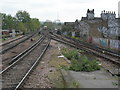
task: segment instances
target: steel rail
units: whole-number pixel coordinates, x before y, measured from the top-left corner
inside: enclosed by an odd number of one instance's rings
[[[80,41],[72,38],[61,35],[60,35],[50,32],[51,34],[56,36],[59,37],[66,38],[70,40],[72,40],[78,43],[87,47],[98,51],[99,50],[102,54],[104,51],[104,54],[108,54],[113,56],[116,57],[120,58],[120,54],[106,49],[96,46],[94,46],[85,42]]]
[[[22,52],[15,57],[11,60],[10,65],[0,72],[0,74],[2,74],[8,70],[13,66],[24,57],[34,49],[37,45],[41,43],[44,38],[43,35],[37,42]]]
[[[17,38],[4,42],[6,43],[1,43],[0,46],[3,46],[15,41],[24,37],[26,36],[22,36]]]
[[[62,38],[61,36],[59,40],[58,37],[56,40],[56,36],[52,36],[51,34],[51,38],[53,39],[61,42],[67,44],[76,48],[78,48],[84,50],[86,52],[88,52],[95,55],[99,56],[108,60],[110,60],[118,64],[119,65],[120,65],[120,61],[117,61],[109,57],[105,57],[107,56],[103,55],[103,52],[102,54],[97,52],[96,50],[96,52],[92,50],[91,50],[88,48],[82,46],[82,47],[77,46],[80,44],[70,41],[63,40],[65,41],[61,40]]]
[[[15,44],[11,45],[11,46],[4,49],[0,51],[0,54],[4,53],[9,50],[13,48],[21,43],[25,41],[34,35],[31,35],[29,36]]]
[[[37,59],[36,61],[28,71],[23,78],[16,87],[15,90],[19,89],[22,84],[22,82],[23,84],[25,80],[33,70],[37,65],[44,54],[47,49],[49,45],[50,41],[49,41],[41,54]]]
[[[61,35],[66,38],[71,39],[76,42],[86,45],[88,47],[93,48],[91,49],[96,49],[107,54],[114,55],[112,56],[120,57],[120,53],[113,51],[103,48],[101,48],[101,47],[90,44],[79,40],[76,40],[76,39],[65,36]]]
[[[31,71],[33,67],[32,66],[35,65],[34,63],[37,63],[36,60],[38,60],[38,58],[39,56],[37,57],[37,59],[34,60],[33,61],[29,60],[30,58],[26,60],[25,58],[30,57],[28,56],[28,53],[31,53],[32,54],[32,52],[31,51],[34,50],[35,53],[36,50],[34,49],[38,47],[41,47],[41,45],[40,45],[43,41],[46,38],[43,36],[42,39],[39,40],[39,42],[33,48],[28,51],[27,54],[26,53],[22,57],[19,58],[22,59],[22,61],[20,60],[18,61],[18,59],[16,63],[14,63],[14,65],[11,66],[11,68],[7,69],[6,71],[1,74],[5,75],[5,76],[2,77],[7,79],[5,79],[5,83],[3,84],[3,89],[6,88],[6,86],[9,88],[10,87],[10,89],[14,90],[14,89],[18,89],[20,84],[21,85],[23,82],[26,79],[27,75],[29,75],[28,72],[31,72]],[[20,67],[24,67],[25,71],[21,72],[20,74],[18,73],[20,69],[21,70],[21,68]],[[15,73],[16,75],[15,79],[14,76],[11,77],[12,74]],[[8,83],[7,83],[7,80],[10,80],[10,81],[8,81]],[[10,71],[7,70],[11,69]],[[7,75],[8,77],[6,77],[6,75]],[[9,75],[11,76],[9,77]],[[11,79],[9,79],[11,77]],[[21,61],[19,62],[19,61]],[[27,63],[29,63],[27,64]],[[16,65],[14,66],[14,65]],[[28,65],[26,66],[26,65]],[[6,72],[6,74],[5,73]],[[3,80],[4,81],[4,79]],[[16,80],[18,80],[16,81]],[[4,85],[6,85],[4,86]],[[37,51],[38,52],[38,51]],[[17,63],[18,62],[18,63]],[[14,68],[15,67],[15,68]],[[32,67],[32,68],[31,68]],[[31,69],[30,69],[31,68]],[[18,74],[18,75],[17,75]],[[20,83],[21,83],[21,84]],[[9,86],[10,85],[10,86]],[[18,88],[17,87],[18,87]]]

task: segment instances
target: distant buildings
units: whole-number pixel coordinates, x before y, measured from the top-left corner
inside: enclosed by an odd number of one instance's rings
[[[105,10],[101,12],[100,17],[95,17],[95,12],[93,8],[93,10],[89,10],[88,8],[86,15],[86,17],[82,17],[81,20],[78,20],[78,19],[74,22],[65,22],[63,26],[64,26],[62,30],[64,30],[63,33],[63,34],[74,37],[75,35],[75,37],[79,37],[80,40],[90,43],[94,45],[110,49],[117,51],[120,51],[120,18],[116,18],[116,13],[113,11],[105,11]]]
[[[101,38],[99,37],[110,38],[115,39],[119,37],[120,37],[120,19],[118,18],[116,18],[116,16],[115,12],[111,11],[105,11],[105,10],[101,12],[101,17],[94,17],[94,8],[93,10],[89,10],[88,8],[87,12],[86,17],[82,17],[82,19],[80,21],[76,20],[75,23],[75,29],[79,31],[79,35],[82,36],[92,36],[97,37]]]
[[[107,11],[103,10],[100,15],[102,16],[98,17],[95,17],[95,13],[94,9],[90,10],[88,8],[86,15],[86,17],[82,17],[81,20],[77,20],[74,22],[66,22],[65,21],[63,30],[67,32],[76,33],[71,35],[73,35],[86,38],[91,37],[111,39],[120,39],[120,18],[116,18],[116,13],[113,11]]]

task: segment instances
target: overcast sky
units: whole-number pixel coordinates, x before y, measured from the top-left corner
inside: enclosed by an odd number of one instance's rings
[[[117,16],[118,16],[118,1],[120,1],[120,0],[0,0],[0,12],[8,14],[11,14],[13,17],[17,11],[20,10],[24,10],[28,12],[32,18],[35,17],[39,19],[40,21],[51,20],[53,21],[58,18],[57,17],[57,15],[62,22],[67,21],[76,21],[74,20],[78,19],[80,20],[82,16],[86,16],[87,9],[95,9],[95,15],[96,17],[100,17],[101,10],[102,12],[103,10],[110,11],[115,11]]]

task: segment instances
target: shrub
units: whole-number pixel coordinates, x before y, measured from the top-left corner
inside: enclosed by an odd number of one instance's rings
[[[71,65],[69,69],[71,70],[78,71],[87,71],[88,72],[98,70],[100,69],[100,67],[97,62],[96,60],[90,60],[92,61],[88,60],[89,59],[85,56],[81,56],[80,59],[81,60],[75,60],[77,59],[71,60]]]
[[[64,48],[62,51],[62,53],[66,58],[70,60],[74,59],[78,59],[79,57],[77,50],[71,50]]]
[[[81,69],[81,65],[78,60],[73,59],[72,61],[71,59],[71,65],[69,69],[70,70],[76,71],[80,71]]]
[[[62,53],[67,59],[71,60],[71,65],[69,69],[71,70],[78,71],[87,71],[88,72],[98,70],[100,69],[100,67],[97,62],[96,60],[90,60],[86,57],[88,56],[82,55],[80,57],[79,53],[79,49],[78,51],[76,50],[70,50],[66,48],[64,48],[63,50],[62,48]]]

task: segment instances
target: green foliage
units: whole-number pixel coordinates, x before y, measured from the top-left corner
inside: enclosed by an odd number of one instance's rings
[[[73,81],[71,86],[73,86],[73,88],[79,88],[79,82]]]
[[[81,70],[81,66],[80,62],[75,59],[71,60],[71,65],[69,69],[75,71],[80,71]]]
[[[25,11],[18,11],[16,14],[16,18],[18,22],[18,29],[25,33],[29,30],[30,30],[30,21],[31,19],[29,13]],[[21,28],[19,27],[22,26]]]
[[[79,51],[75,50],[70,50],[65,48],[62,50],[62,54],[68,59],[71,60],[71,65],[69,69],[71,70],[78,71],[87,71],[88,72],[98,70],[100,69],[100,66],[99,66],[97,61],[95,60],[90,60],[84,55],[79,56],[79,52],[78,54]]]
[[[2,29],[4,30],[5,29],[12,30],[13,29],[21,31],[25,33],[29,31],[34,31],[39,29],[40,27],[40,23],[38,19],[36,18],[30,18],[30,16],[28,12],[24,11],[18,11],[15,16],[15,17],[10,16],[12,15],[7,15],[3,13],[0,13],[0,14],[2,17]]]
[[[38,19],[36,18],[32,18],[30,22],[30,30],[33,31],[38,30],[40,27],[40,23]]]
[[[63,50],[62,48],[62,53],[66,58],[70,60],[74,59],[78,59],[79,57],[77,50],[70,50],[66,48],[64,48]]]
[[[71,37],[72,35],[72,33],[70,32],[68,32],[68,36]]]
[[[8,29],[9,27],[10,30],[15,28],[15,22],[14,24],[15,19],[16,18],[14,18],[10,15],[3,14],[2,23],[2,29]]]
[[[79,53],[83,53],[85,51],[81,50],[78,50]]]
[[[72,64],[70,68],[70,70],[79,71],[87,71],[88,72],[98,70],[100,69],[100,67],[97,62],[96,60],[89,60],[86,56],[82,56],[81,55],[80,60],[75,60],[77,59],[73,60],[72,59]]]
[[[74,39],[80,40],[80,38],[73,36],[71,37]]]
[[[16,17],[18,21],[25,23],[30,22],[30,16],[28,12],[24,11],[19,11],[16,13]]]
[[[25,26],[23,22],[18,22],[17,27],[18,30],[20,30],[25,33],[27,32],[27,28]]]

